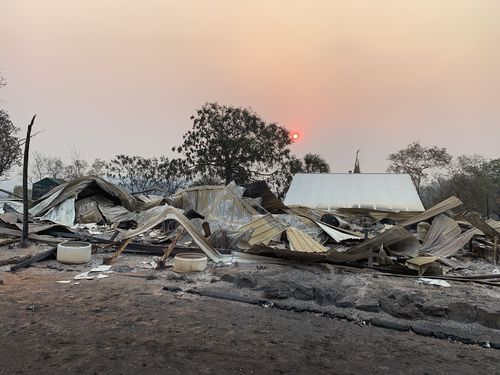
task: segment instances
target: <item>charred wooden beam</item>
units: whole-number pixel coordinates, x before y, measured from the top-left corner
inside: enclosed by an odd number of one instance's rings
[[[20,269],[28,267],[33,263],[49,259],[55,256],[57,248],[53,247],[49,249],[35,255],[22,262],[10,267],[10,272],[14,272]]]
[[[31,136],[31,132],[36,116],[34,115],[28,127],[27,132],[27,136],[25,142],[23,166],[23,226],[21,239],[19,247],[24,248],[28,247],[28,210],[29,206],[28,193],[28,171],[29,153],[29,149]]]

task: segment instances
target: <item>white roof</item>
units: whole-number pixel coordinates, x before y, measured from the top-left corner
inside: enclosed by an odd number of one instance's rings
[[[298,205],[327,210],[332,210],[340,208],[362,208],[389,211],[424,211],[424,208],[410,177],[408,174],[368,173],[355,174],[351,173],[306,174],[302,173],[294,176],[284,201],[285,205]]]

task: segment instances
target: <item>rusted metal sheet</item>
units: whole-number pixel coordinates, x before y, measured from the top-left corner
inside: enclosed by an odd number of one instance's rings
[[[433,256],[419,256],[417,257],[411,258],[406,261],[406,262],[411,264],[413,265],[420,266],[434,262],[440,258]]]

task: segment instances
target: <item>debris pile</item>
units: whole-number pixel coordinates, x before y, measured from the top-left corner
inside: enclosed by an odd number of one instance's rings
[[[31,240],[51,244],[72,240],[79,240],[92,243],[95,251],[114,251],[107,263],[113,263],[122,252],[149,254],[162,256],[163,265],[169,256],[182,252],[203,253],[214,263],[227,263],[238,261],[264,261],[322,262],[374,268],[386,272],[411,275],[443,277],[450,272],[465,268],[463,256],[480,256],[497,265],[500,222],[491,220],[483,221],[477,214],[460,211],[461,201],[454,196],[422,212],[406,212],[355,207],[332,210],[293,205],[287,206],[272,193],[264,182],[257,182],[240,187],[233,182],[225,186],[198,186],[180,190],[168,197],[129,193],[120,187],[101,178],[91,177],[63,183],[32,203],[29,213],[29,236]],[[21,206],[16,201],[4,201],[0,211],[0,244],[15,241],[21,236],[22,222]]]

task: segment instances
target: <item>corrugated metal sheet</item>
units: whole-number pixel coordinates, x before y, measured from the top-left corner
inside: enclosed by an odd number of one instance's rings
[[[460,234],[444,243],[438,243],[438,244],[426,249],[425,252],[431,255],[443,258],[449,257],[454,255],[468,243],[474,235],[481,234],[481,231],[476,228],[474,228]]]
[[[181,210],[175,208],[170,206],[159,206],[143,212],[142,213],[144,217],[143,223],[136,228],[125,232],[122,238],[124,240],[135,237],[152,229],[161,223],[166,220],[175,220],[191,235],[195,242],[212,261],[219,262],[225,260],[221,255],[198,230],[196,226],[188,219],[184,215]]]
[[[320,222],[316,222],[317,225],[323,230],[333,239],[337,242],[341,242],[345,240],[352,239],[359,239],[362,237],[344,233],[336,229],[326,225]]]
[[[199,186],[181,190],[175,194],[168,197],[169,202],[176,207],[187,211],[192,209],[204,216],[210,223],[211,227],[226,230],[236,230],[241,226],[250,222],[253,220],[253,215],[259,214],[250,204],[247,200],[242,198],[244,188],[238,186],[233,182],[225,186]]]
[[[108,206],[99,204],[99,209],[102,213],[108,222],[113,223],[123,222],[125,221],[134,220],[137,215],[137,212],[131,212],[121,206]]]
[[[369,173],[361,174],[344,174],[333,173],[329,174],[296,174],[293,179],[284,202],[287,205],[298,205],[326,210],[333,210],[341,208],[358,208],[374,210],[401,211],[422,212],[424,208],[409,175],[405,174],[373,174]]]
[[[239,228],[238,232],[244,232],[248,230],[253,230],[252,235],[248,243],[251,245],[262,243],[263,244],[268,245],[271,239],[283,232],[287,227],[279,222],[279,221],[270,214],[267,214],[258,219],[251,222]]]
[[[382,244],[386,250],[392,255],[415,257],[418,256],[419,247],[419,243],[415,236],[403,227],[399,226],[395,226],[370,239],[364,241],[353,247],[343,252],[339,252],[334,250],[330,251],[326,258],[328,260],[335,263],[341,263],[354,261],[364,259],[368,259],[377,255]]]
[[[45,213],[41,218],[55,223],[70,227],[74,225],[75,219],[75,199],[76,198],[72,197],[65,200],[54,206]]]
[[[47,213],[50,209],[71,197],[77,197],[83,191],[91,191],[97,194],[105,193],[109,197],[118,202],[129,211],[134,211],[140,209],[142,205],[141,202],[121,187],[113,184],[99,177],[83,177],[58,186],[35,202],[33,207],[28,211],[34,216],[41,216]]]
[[[451,218],[440,213],[433,221],[432,225],[428,231],[421,249],[423,251],[434,246],[445,243],[450,240],[462,233],[462,231],[457,222]]]
[[[440,214],[457,207],[462,205],[464,203],[454,196],[452,196],[428,209],[424,212],[413,217],[399,224],[403,226],[409,226],[417,223],[421,221],[425,221]]]
[[[328,240],[328,236],[314,221],[307,218],[296,215],[284,214],[273,214],[273,217],[278,220],[287,227],[290,226],[299,230],[307,234],[313,238],[317,241],[323,244]]]
[[[208,185],[204,186],[197,186],[180,190],[174,194],[168,197],[172,205],[178,208],[181,208],[185,211],[192,209],[204,216],[208,215],[212,207],[212,205],[219,193],[224,190],[224,186],[217,186]]]
[[[254,215],[259,214],[248,202],[242,199],[243,189],[235,184],[234,182],[231,182],[221,191],[219,193],[211,203],[211,208],[205,218],[212,224],[216,222],[216,224],[219,229],[230,230],[238,230],[239,227],[252,221]]]
[[[8,212],[9,208],[9,207],[13,209],[18,212],[22,212],[23,210],[23,205],[22,201],[16,201],[8,199],[0,199],[0,214],[5,213],[3,212]],[[6,205],[8,206],[6,210],[4,210],[5,206]]]
[[[418,257],[410,258],[405,262],[419,267],[434,262],[440,258],[433,256],[419,256]]]
[[[297,229],[291,227],[286,230],[287,237],[292,251],[307,252],[325,252],[328,250],[318,242],[311,237],[305,233]]]
[[[477,228],[485,235],[491,238],[492,239],[496,238],[500,238],[500,232],[496,229],[491,226],[487,223],[482,220],[481,219],[479,213],[475,212],[470,212],[466,214],[465,215],[465,219],[469,221],[473,226]]]
[[[327,211],[319,209],[315,209],[307,207],[299,206],[290,206],[283,211],[290,212],[297,216],[305,217],[313,221],[321,221],[321,219],[325,214],[329,214],[335,216],[339,223],[339,227],[347,229],[351,229],[351,225],[347,221],[342,220],[347,216],[335,210]]]

